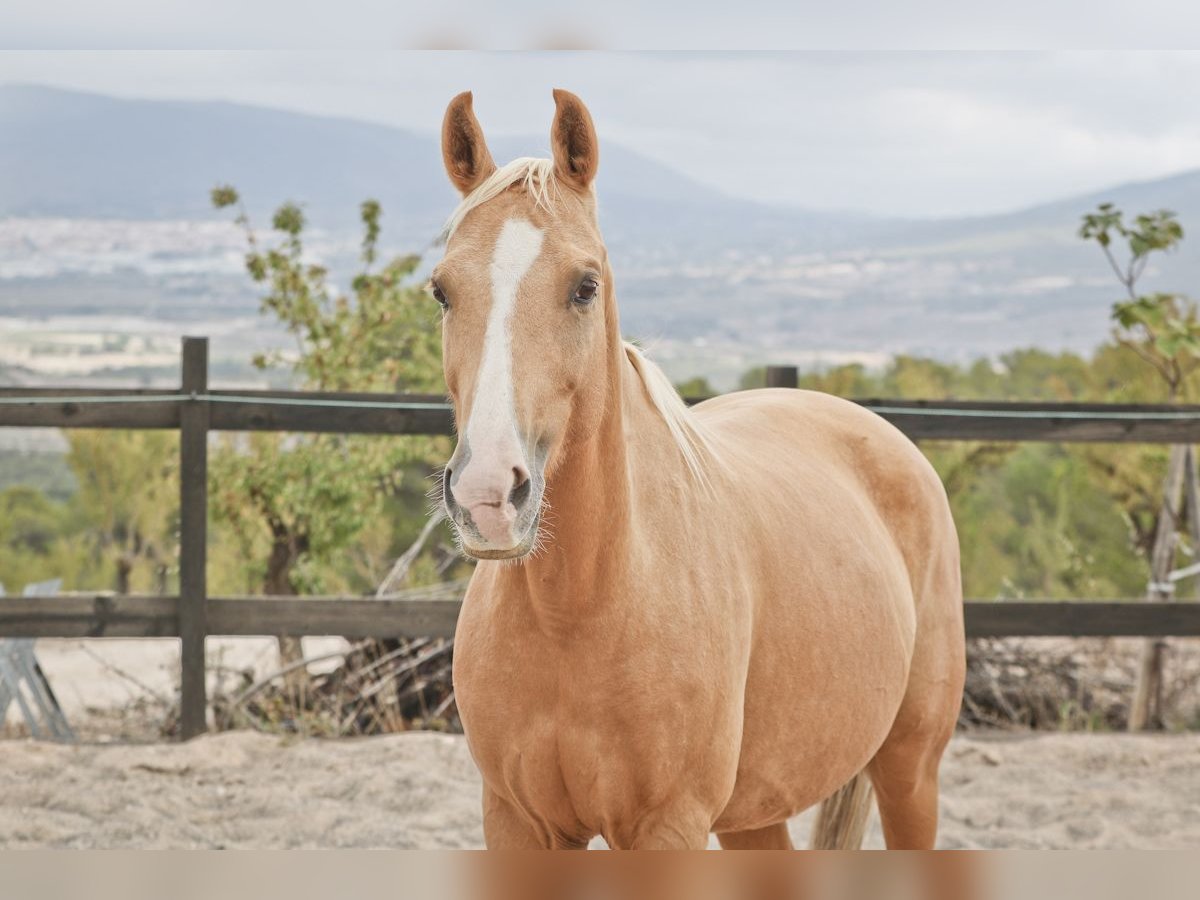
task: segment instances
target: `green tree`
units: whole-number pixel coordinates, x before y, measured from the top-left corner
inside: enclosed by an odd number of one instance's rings
[[[381,211],[375,200],[362,203],[361,270],[351,279],[349,292],[339,293],[330,284],[326,268],[306,261],[303,237],[306,225],[302,210],[294,204],[281,205],[273,217],[274,244],[266,246],[251,226],[235,189],[225,186],[213,190],[212,201],[218,209],[237,207],[235,222],[245,230],[248,248],[245,265],[253,281],[263,289],[262,310],[278,319],[296,339],[296,351],[291,357],[281,352],[259,355],[253,361],[260,370],[289,368],[303,389],[327,391],[441,392],[440,335],[430,301],[414,278],[418,257],[398,256],[377,269]],[[327,590],[332,563],[383,510],[385,499],[398,490],[405,466],[429,461],[439,442],[425,438],[390,439],[360,436],[256,433],[247,440],[224,440],[213,457],[211,494],[215,521],[232,529],[243,555],[243,572],[266,593],[286,594]],[[284,662],[294,661],[299,655],[298,641],[282,641]]]
[[[707,378],[701,376],[697,376],[676,384],[675,386],[680,395],[687,398],[707,398],[715,396],[718,392],[712,387]]]
[[[51,498],[32,486],[14,486],[0,492],[0,582],[8,592],[16,593],[29,583],[60,577],[67,589],[93,584],[100,561],[86,546],[86,532],[71,504]]]
[[[112,588],[121,595],[135,589],[166,594],[170,572],[176,567],[178,515],[178,438],[174,433],[149,431],[80,431],[67,432],[69,447],[67,460],[79,488],[73,501],[82,524],[86,524],[97,554],[110,563],[114,574]]]
[[[1084,216],[1078,236],[1098,244],[1127,296],[1113,304],[1112,313],[1117,341],[1140,357],[1160,375],[1167,389],[1168,403],[1177,400],[1187,385],[1188,376],[1200,365],[1200,324],[1195,303],[1178,294],[1161,292],[1141,295],[1137,286],[1154,254],[1173,250],[1184,237],[1183,229],[1172,212],[1164,210],[1137,216],[1128,224],[1122,212],[1107,202]],[[1122,259],[1116,246],[1120,239],[1127,249]]]
[[[1122,212],[1111,204],[1101,204],[1095,212],[1084,215],[1079,237],[1097,243],[1126,295],[1112,306],[1115,340],[1149,365],[1162,381],[1166,400],[1171,403],[1184,397],[1200,362],[1200,332],[1196,304],[1180,294],[1159,292],[1142,295],[1138,284],[1154,254],[1172,251],[1184,237],[1183,229],[1173,213],[1163,210],[1137,216],[1128,223]],[[1171,599],[1163,589],[1178,554],[1176,530],[1181,511],[1180,498],[1187,468],[1196,477],[1194,456],[1189,446],[1171,447],[1160,507],[1149,552],[1150,574],[1149,600]],[[1144,644],[1141,668],[1129,719],[1131,731],[1161,724],[1162,671],[1166,646],[1163,640],[1151,640]],[[1200,511],[1192,509],[1194,518]]]

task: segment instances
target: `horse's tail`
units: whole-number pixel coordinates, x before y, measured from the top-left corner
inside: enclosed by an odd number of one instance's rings
[[[810,839],[810,848],[816,850],[849,850],[861,848],[871,807],[873,795],[871,783],[865,772],[860,772],[848,782],[821,803]]]

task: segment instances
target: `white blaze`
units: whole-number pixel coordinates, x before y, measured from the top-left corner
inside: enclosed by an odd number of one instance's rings
[[[487,453],[488,449],[510,441],[521,448],[516,426],[512,366],[512,345],[511,322],[520,283],[538,256],[543,242],[543,232],[525,219],[507,219],[498,235],[490,266],[492,300],[486,331],[482,361],[478,371],[473,403],[467,434],[472,453]]]

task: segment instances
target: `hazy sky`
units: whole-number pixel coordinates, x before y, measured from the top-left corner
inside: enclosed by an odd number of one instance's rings
[[[1200,52],[885,53],[437,53],[380,49],[352,51],[0,51],[0,82],[35,82],[135,97],[232,100],[321,114],[342,115],[433,133],[450,95],[472,88],[485,130],[510,133],[544,133],[550,124],[552,85],[575,89],[591,107],[601,134],[730,193],[775,203],[909,215],[971,214],[1001,211],[1129,180],[1150,178],[1200,166]]]

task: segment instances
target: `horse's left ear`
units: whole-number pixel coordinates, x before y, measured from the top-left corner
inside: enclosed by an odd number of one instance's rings
[[[551,136],[555,173],[559,180],[581,190],[587,190],[596,176],[599,160],[597,136],[591,116],[583,102],[573,93],[560,89],[554,89],[553,93],[556,109],[551,131]]]

